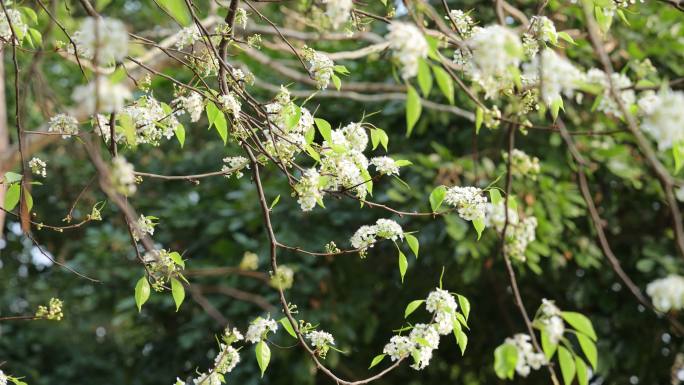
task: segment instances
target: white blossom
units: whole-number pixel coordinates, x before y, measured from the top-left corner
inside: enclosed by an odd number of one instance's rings
[[[349,147],[353,150],[361,152],[365,150],[368,144],[368,135],[366,131],[361,123],[350,123],[340,130]]]
[[[237,97],[231,92],[227,94],[219,95],[218,100],[225,111],[229,112],[233,117],[234,119],[238,119],[241,111],[241,104]]]
[[[175,47],[180,50],[186,47],[192,46],[195,42],[201,39],[202,35],[200,30],[197,25],[193,25],[182,29],[176,34],[176,40]]]
[[[103,113],[113,113],[117,112],[123,108],[126,100],[131,99],[132,95],[129,89],[120,84],[113,84],[107,79],[99,76],[96,80],[91,82],[86,85],[77,86],[72,93],[72,98],[75,103],[88,114]]]
[[[505,206],[504,202],[503,201],[496,203],[498,204],[487,203],[485,207],[485,224],[487,227],[491,227],[495,228],[498,232],[502,231],[506,221]],[[508,223],[514,225],[518,223],[519,218],[517,212],[509,206],[507,212],[508,210]]]
[[[295,190],[298,196],[298,202],[302,211],[309,211],[313,209],[317,202],[321,201],[323,197],[323,193],[320,188],[320,175],[315,168],[310,168],[305,171],[299,182],[295,187]]]
[[[181,106],[183,110],[189,114],[191,122],[197,122],[201,117],[202,113],[204,109],[204,103],[202,95],[193,91],[191,91],[189,95],[184,96],[180,96],[175,99],[174,104]]]
[[[330,333],[323,331],[319,331],[315,330],[306,334],[306,338],[310,341],[319,356],[325,358],[330,346],[335,344],[334,337]]]
[[[377,219],[375,227],[377,236],[381,238],[390,239],[394,241],[398,239],[403,239],[403,231],[400,225],[396,222],[392,220],[386,219]]]
[[[270,319],[270,316],[266,318],[259,317],[251,322],[245,335],[245,341],[255,344],[265,339],[267,334],[270,332],[276,333],[278,326],[275,320]]]
[[[487,199],[483,196],[483,192],[480,188],[469,186],[463,187],[455,186],[447,189],[444,201],[448,204],[456,208],[459,216],[465,220],[470,221],[484,218]]]
[[[1,369],[0,371],[0,385],[7,385],[8,381],[8,377]]]
[[[490,98],[496,97],[499,91],[511,88],[513,84],[513,77],[510,68],[515,68],[519,66],[522,53],[522,45],[519,37],[510,29],[497,25],[484,28],[476,27],[471,38],[466,42],[472,53],[472,66],[466,71],[485,91],[485,97]]]
[[[583,73],[566,59],[558,55],[554,50],[546,48],[540,56],[535,56],[529,64],[524,65],[524,76],[532,82],[537,84],[540,88],[542,98],[549,107],[555,102],[562,99],[561,94],[571,97],[574,91],[583,77]]]
[[[468,38],[471,36],[473,27],[475,24],[472,18],[469,14],[458,9],[453,9],[449,11],[449,16],[445,16],[446,19],[451,19],[455,24],[458,32],[460,36],[464,38]]]
[[[322,90],[327,88],[334,73],[334,63],[332,59],[325,54],[308,49],[305,56],[309,64],[309,70],[317,84],[317,87]]]
[[[350,19],[353,6],[353,0],[325,0],[323,1],[326,5],[326,9],[325,13],[330,23],[334,29],[338,29],[342,25],[344,24]]]
[[[71,115],[60,113],[50,118],[48,125],[48,132],[62,133],[62,138],[68,138],[72,135],[77,135],[79,131],[77,119]]]
[[[385,36],[393,52],[393,57],[400,63],[402,78],[409,79],[417,75],[419,60],[427,57],[428,53],[428,44],[421,31],[413,24],[402,22],[392,22],[388,28],[389,33]]]
[[[648,134],[657,142],[659,150],[663,151],[671,148],[675,145],[684,143],[684,129],[682,125],[682,115],[684,111],[684,92],[668,90],[663,90],[656,94],[648,95],[640,99],[638,103],[641,111],[645,115],[641,124],[641,129]]]
[[[390,157],[386,156],[382,156],[380,157],[375,157],[370,160],[370,164],[374,165],[379,173],[389,175],[399,175],[399,166],[397,165],[395,160]]]
[[[136,179],[134,172],[134,167],[121,156],[117,156],[112,159],[112,165],[110,177],[112,186],[120,193],[126,195],[132,195],[137,190]]]
[[[364,249],[368,247],[372,247],[376,240],[376,230],[375,226],[362,225],[353,235],[350,240],[351,245],[356,249]]]
[[[33,157],[28,163],[29,168],[30,168],[32,173],[37,176],[46,177],[46,166],[47,166],[46,162],[37,157]]]
[[[193,379],[193,385],[222,385],[219,374],[215,372],[211,372],[209,373],[201,373],[197,378]]]
[[[516,334],[511,338],[506,338],[505,343],[515,346],[518,353],[518,358],[515,369],[518,374],[523,377],[527,377],[532,369],[537,370],[546,363],[546,359],[543,353],[534,351],[534,347],[531,343],[531,337],[526,334]]]
[[[21,13],[15,9],[7,7],[6,12],[0,12],[0,38],[5,42],[10,42],[14,40],[13,36],[15,34],[19,37],[25,36],[28,30],[28,27],[21,17]],[[12,29],[14,30],[14,34],[12,33]],[[8,15],[9,17],[9,23],[8,20]]]
[[[630,79],[625,75],[620,73],[613,73],[610,77],[611,83],[607,74],[600,69],[592,68],[586,73],[586,82],[603,87],[603,93],[596,110],[614,115],[618,117],[622,117],[622,112],[610,89],[610,83],[618,94],[623,105],[628,108],[635,103],[635,91],[631,89],[632,83]]]
[[[139,240],[146,234],[153,235],[156,224],[154,221],[154,217],[143,216],[142,213],[136,223],[135,227],[133,229],[133,236],[137,242]]]
[[[532,157],[522,151],[514,148],[511,152],[511,171],[513,175],[518,176],[530,176],[533,180],[540,171],[540,166],[538,157]],[[508,161],[508,154],[504,152],[504,159]]]
[[[240,361],[239,351],[230,345],[220,344],[221,350],[215,358],[214,365],[215,371],[220,374],[225,374],[231,372],[236,366]]]
[[[426,300],[426,310],[431,313],[440,312],[446,312],[453,313],[457,308],[457,304],[455,299],[452,294],[445,290],[437,288],[431,292],[430,292]]]
[[[651,298],[654,306],[661,312],[667,312],[673,310],[680,310],[684,308],[684,277],[677,275],[669,275],[665,278],[657,279],[647,285],[646,292]]]
[[[529,216],[514,224],[509,223],[506,233],[506,238],[504,244],[504,251],[513,259],[522,262],[526,260],[525,252],[529,243],[533,242],[536,238],[537,219],[533,216]]]
[[[124,24],[121,20],[105,17],[88,17],[83,21],[79,30],[73,34],[72,39],[76,46],[79,55],[88,59],[94,59],[99,63],[104,63],[108,64],[116,62],[121,62],[126,56],[128,52],[128,33]]]
[[[384,346],[383,353],[388,355],[392,361],[395,361],[402,358],[406,357],[410,354],[412,350],[415,345],[408,337],[404,336],[393,336],[388,343]]]
[[[221,170],[224,174],[226,178],[230,178],[233,175],[235,175],[236,179],[241,179],[243,175],[242,170],[246,168],[248,169],[250,168],[248,159],[242,156],[235,156],[223,158],[224,165],[223,165]]]
[[[144,95],[131,104],[122,109],[120,113],[129,117],[133,126],[135,131],[134,143],[128,144],[146,144],[159,145],[162,138],[170,139],[173,136],[176,129],[180,124],[176,117],[176,113],[173,113],[168,107],[164,108],[160,102],[150,95]],[[119,137],[128,140],[124,134]]]

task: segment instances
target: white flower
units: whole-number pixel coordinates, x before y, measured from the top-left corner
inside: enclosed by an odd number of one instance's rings
[[[140,217],[136,223],[136,225],[133,229],[133,235],[136,241],[137,241],[145,235],[143,234],[148,234],[151,236],[153,235],[156,224],[153,220],[156,218],[145,216],[141,214]]]
[[[350,123],[344,127],[340,131],[346,141],[346,145],[347,145],[353,150],[359,151],[361,152],[365,150],[368,144],[368,136],[364,128],[361,123]],[[343,144],[341,143],[335,143],[338,144]]]
[[[0,385],[7,385],[8,381],[8,377],[1,369],[0,371]]]
[[[536,238],[537,218],[530,216],[514,224],[509,223],[506,233],[506,238],[504,244],[504,251],[513,259],[522,262],[526,260],[525,252],[529,243],[533,242]]]
[[[110,179],[112,186],[120,193],[124,195],[132,195],[137,189],[133,165],[127,162],[126,159],[121,156],[117,156],[112,159],[112,165]]]
[[[533,16],[530,21],[529,32],[523,35],[523,44],[526,54],[531,57],[534,57],[539,50],[540,42],[548,42],[557,43],[558,35],[554,24],[551,20],[544,16]]]
[[[306,56],[305,56],[309,63],[309,71],[312,73],[318,88],[323,90],[327,88],[334,72],[334,62],[327,55],[313,50],[309,50]]]
[[[30,168],[32,173],[37,176],[46,177],[46,162],[37,157],[33,157],[28,163],[29,168]]]
[[[265,319],[261,317],[259,317],[252,321],[247,330],[245,337],[246,341],[254,344],[259,342],[266,338],[267,334],[270,332],[277,332],[278,326],[275,320],[270,319],[270,316]]]
[[[474,22],[470,15],[466,13],[461,10],[455,9],[449,11],[450,17],[454,22],[459,33],[461,37],[466,38],[470,37],[474,24]],[[450,18],[445,16],[446,20]]]
[[[416,350],[416,361],[410,367],[416,370],[421,370],[429,365],[430,359],[431,361],[433,349],[428,348],[424,347]]]
[[[223,158],[224,164],[221,171],[225,173],[225,178],[229,178],[233,175],[235,175],[236,179],[240,179],[243,175],[242,170],[246,168],[248,169],[250,168],[248,159],[242,156],[236,156],[230,157]]]
[[[407,357],[411,352],[415,344],[406,336],[393,336],[388,343],[384,346],[383,353],[388,355],[393,362],[404,357]]]
[[[557,316],[555,316],[548,319],[546,323],[546,330],[549,336],[550,341],[556,345],[560,340],[565,331],[565,327],[562,318]]]
[[[682,125],[682,115],[684,111],[684,92],[678,91],[664,90],[659,92],[656,96],[648,96],[639,100],[639,107],[645,116],[641,125],[641,129],[652,137],[657,142],[659,150],[663,151],[671,148],[676,144],[684,142],[684,128]]]
[[[684,277],[676,275],[670,275],[665,278],[658,279],[648,284],[646,292],[651,298],[654,306],[661,312],[667,312],[673,310],[680,310],[684,308]]]
[[[433,324],[427,324],[419,323],[414,325],[408,337],[415,343],[424,347],[432,349],[437,349],[439,345],[439,341],[440,339],[439,334],[435,328]]]
[[[72,38],[77,48],[79,55],[89,59],[95,59],[98,63],[105,64],[110,64],[116,62],[120,62],[126,57],[128,50],[128,34],[125,25],[122,21],[116,19],[104,17],[88,17],[82,22],[80,30],[74,33]]]
[[[368,247],[372,247],[376,240],[376,230],[375,226],[364,225],[359,228],[351,238],[350,242],[355,249],[364,249]]]
[[[507,338],[504,343],[514,345],[518,353],[518,358],[515,369],[518,374],[523,377],[527,377],[532,369],[537,370],[547,362],[543,353],[536,353],[531,343],[530,344],[531,338],[528,334],[515,334],[513,338]]]
[[[539,86],[542,98],[549,107],[557,100],[562,100],[561,94],[571,97],[578,84],[583,78],[583,73],[579,70],[566,59],[561,57],[552,50],[547,48],[542,53],[540,56],[535,56],[529,64],[524,65],[524,76]],[[541,81],[538,79],[541,71]]]
[[[135,129],[135,134],[134,143],[128,144],[140,144],[145,143],[155,145],[159,145],[162,137],[169,139],[173,136],[176,129],[180,124],[177,119],[174,113],[169,110],[164,108],[160,102],[150,95],[144,95],[138,99],[132,104],[122,109],[121,114],[130,117],[131,122]],[[123,135],[120,135],[120,139],[116,138],[118,143],[121,139],[130,139]]]
[[[455,298],[448,291],[438,288],[437,288],[431,292],[430,292],[426,300],[426,310],[431,313],[440,312],[446,312],[453,313],[457,308],[457,304]]]
[[[179,105],[183,108],[183,110],[189,114],[191,122],[197,122],[201,117],[202,113],[204,109],[204,103],[202,95],[191,90],[190,95],[177,97],[174,102],[174,104]]]
[[[302,211],[309,211],[313,209],[317,202],[321,201],[323,197],[323,193],[320,188],[320,174],[313,167],[305,171],[299,182],[295,187],[295,191],[298,196],[298,202]]]
[[[51,117],[48,123],[48,132],[62,133],[62,138],[68,138],[72,135],[77,135],[79,130],[78,127],[78,121],[74,117],[67,114],[63,114],[62,113]]]
[[[5,42],[10,42],[15,39],[13,37],[12,29],[14,29],[14,33],[19,37],[26,35],[28,30],[28,26],[23,22],[20,12],[15,9],[11,8],[7,8],[6,12],[0,12],[0,38]],[[9,23],[7,15],[9,17]]]
[[[428,45],[426,40],[420,30],[413,24],[401,22],[392,22],[388,28],[389,33],[386,36],[390,47],[393,51],[393,57],[400,63],[402,78],[409,79],[417,75],[419,60],[427,57],[428,53]]]
[[[601,86],[603,89],[603,95],[597,107],[597,110],[614,115],[618,117],[622,117],[622,113],[618,104],[610,91],[610,84],[609,79],[606,73],[598,69],[592,68],[586,73],[586,82]],[[613,86],[625,107],[629,108],[635,101],[635,95],[634,90],[630,88],[632,84],[631,80],[623,74],[619,73],[613,73],[610,78]]]
[[[279,265],[275,273],[271,276],[270,283],[271,286],[277,289],[284,290],[290,289],[292,287],[294,279],[294,270],[290,267],[286,265]]]
[[[341,25],[346,23],[350,19],[351,15],[351,11],[353,7],[353,0],[325,0],[323,1],[326,5],[326,11],[325,13],[334,29],[338,29]]]
[[[334,338],[330,333],[323,331],[318,331],[314,330],[306,334],[306,337],[316,349],[324,349],[330,345],[335,345]]]
[[[113,84],[107,79],[99,76],[96,81],[93,81],[86,85],[77,86],[72,93],[72,98],[75,103],[88,114],[103,113],[113,113],[117,112],[123,108],[126,100],[131,99],[132,95],[129,89],[120,84]]]
[[[403,231],[400,225],[396,222],[392,220],[386,219],[378,219],[376,222],[375,229],[376,235],[381,238],[390,239],[394,241],[398,239],[403,239]]]
[[[510,29],[497,25],[484,28],[475,28],[472,37],[466,42],[472,53],[472,66],[469,72],[474,81],[480,84],[484,90],[487,98],[496,97],[499,91],[512,88],[513,78],[510,68],[519,66],[522,53],[522,45],[518,36]]]
[[[176,34],[176,42],[175,46],[179,50],[193,45],[196,41],[201,39],[202,36],[199,28],[197,25],[193,25],[182,29]]]
[[[470,221],[484,218],[487,199],[482,195],[483,191],[479,188],[470,186],[463,187],[455,186],[447,189],[444,201],[448,204],[456,208],[460,217],[466,220]]]
[[[511,170],[513,175],[518,176],[531,176],[533,180],[540,171],[539,159],[536,157],[531,157],[523,151],[517,149],[513,149],[511,153]],[[508,154],[504,152],[504,159],[508,161]]]
[[[389,175],[399,175],[399,166],[397,165],[395,160],[390,157],[386,156],[382,156],[380,157],[375,157],[370,160],[370,164],[374,165],[379,173]]]
[[[502,231],[506,221],[505,206],[503,200],[495,205],[491,203],[487,203],[485,209],[485,225],[488,227],[494,227],[498,232]],[[507,212],[508,210],[508,220],[509,224],[517,224],[519,219],[518,213],[509,206]]]
[[[220,353],[216,357],[214,363],[215,371],[220,374],[225,374],[231,372],[236,366],[240,361],[240,357],[238,351],[234,347],[229,345],[221,344],[221,349]]]
[[[234,119],[238,119],[240,114],[241,108],[241,104],[237,97],[231,92],[227,94],[218,96],[218,100],[221,104],[224,110],[228,112],[232,115]]]
[[[193,379],[193,384],[198,385],[222,385],[219,374],[216,372],[211,372],[209,373],[201,373],[197,378]]]

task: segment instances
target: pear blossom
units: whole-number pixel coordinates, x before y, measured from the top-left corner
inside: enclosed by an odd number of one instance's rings
[[[271,332],[275,333],[278,328],[277,322],[273,320],[269,317],[265,318],[259,317],[253,320],[249,326],[247,331],[245,335],[245,341],[255,344],[265,339],[268,333]]]
[[[117,19],[105,17],[87,17],[83,21],[79,30],[73,34],[72,39],[76,46],[79,55],[88,59],[94,59],[101,64],[110,64],[116,62],[121,62],[126,56],[128,52],[128,34],[125,24],[121,21]]]
[[[33,157],[28,163],[29,168],[30,168],[32,173],[37,176],[46,177],[46,166],[47,166],[46,162],[37,157]]]
[[[87,113],[91,114],[100,113],[113,113],[117,112],[123,108],[126,100],[131,99],[132,95],[129,89],[120,84],[113,84],[107,79],[102,77],[98,77],[86,85],[77,86],[72,93],[72,98],[75,103]]]
[[[667,276],[667,277],[655,280],[647,285],[646,292],[651,298],[654,306],[661,312],[667,312],[673,310],[679,310],[684,309],[684,277],[672,274]]]
[[[479,188],[470,186],[463,187],[459,186],[455,186],[447,189],[444,201],[448,204],[456,208],[459,216],[465,220],[470,221],[484,218],[485,214],[485,205],[487,201],[483,195],[483,191]]]
[[[48,132],[61,133],[64,139],[68,138],[72,135],[77,135],[79,131],[77,119],[70,115],[61,113],[51,117],[48,123]]]
[[[385,36],[393,52],[393,57],[399,62],[401,69],[401,74],[404,79],[409,79],[417,75],[418,71],[418,64],[420,60],[426,58],[428,54],[428,44],[421,31],[413,24],[402,22],[392,22],[388,28],[389,33]]]
[[[682,112],[684,108],[684,92],[668,90],[663,90],[658,93],[645,96],[640,99],[638,104],[644,116],[641,125],[641,129],[652,137],[657,143],[659,150],[664,151],[669,149],[677,144],[684,143],[684,130],[682,127]]]

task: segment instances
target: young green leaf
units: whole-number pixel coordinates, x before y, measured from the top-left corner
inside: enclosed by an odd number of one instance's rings
[[[178,124],[175,129],[174,133],[179,143],[181,148],[183,148],[185,140],[185,129],[183,125],[182,124]]]
[[[185,290],[182,283],[175,278],[171,278],[171,284],[172,296],[174,300],[176,307],[176,311],[178,311],[185,297]]]
[[[482,218],[477,218],[471,221],[477,233],[477,239],[479,240],[485,227],[484,219]]]
[[[597,362],[598,358],[597,351],[595,344],[589,337],[583,334],[578,333],[577,336],[581,348],[588,360],[594,370],[596,370],[597,366]]]
[[[587,317],[580,313],[574,312],[563,311],[561,314],[562,318],[575,329],[579,332],[584,334],[596,342],[597,337],[591,322]]]
[[[401,281],[403,284],[405,274],[408,266],[408,262],[406,256],[400,251],[399,250],[398,261],[399,269],[401,277]]]
[[[187,26],[191,23],[192,19],[187,7],[186,3],[182,0],[153,0],[161,7],[182,26]]]
[[[476,134],[478,134],[484,120],[484,111],[481,106],[480,108],[479,105],[476,109],[475,118],[475,122]]]
[[[419,59],[418,68],[418,73],[417,78],[422,94],[427,98],[432,88],[433,81],[429,66],[424,59]]]
[[[448,100],[450,104],[454,105],[454,88],[453,81],[450,75],[442,68],[438,66],[432,66],[433,70],[437,84],[441,91]]]
[[[4,210],[10,211],[14,209],[18,203],[20,199],[20,184],[15,183],[10,185],[6,192],[4,203]]]
[[[208,101],[205,107],[205,112],[206,110],[208,122],[209,124],[207,129],[210,129],[214,124],[218,116],[221,112],[219,108],[211,101]]]
[[[518,358],[518,352],[515,346],[511,344],[502,344],[494,350],[494,369],[497,376],[501,379],[513,379]]]
[[[338,91],[341,89],[341,80],[337,75],[333,74],[332,73],[331,78],[335,87]]]
[[[144,276],[138,280],[136,285],[135,290],[134,298],[139,311],[140,312],[143,305],[150,297],[150,285],[145,276]]]
[[[228,135],[227,122],[225,116],[220,110],[219,113],[216,118],[214,122],[214,124],[224,144],[226,144]]]
[[[575,375],[576,370],[575,363],[572,355],[564,346],[558,346],[558,356],[562,377],[565,385],[571,385]]]
[[[463,330],[459,328],[459,329],[454,328],[453,332],[454,332],[455,337],[462,354],[463,356],[467,347],[468,339],[467,335],[463,332]]]
[[[461,311],[465,317],[466,321],[468,319],[471,307],[469,300],[464,296],[457,294],[459,305],[461,309]]]
[[[183,260],[181,255],[177,252],[173,252],[169,253],[169,256],[175,264],[183,268],[185,268],[185,263]]]
[[[297,336],[294,329],[292,325],[287,317],[284,317],[279,320],[280,325],[281,324],[288,334],[294,338],[297,338]]]
[[[269,210],[271,210],[279,203],[280,197],[280,193],[272,202],[270,206],[269,205]]]
[[[261,371],[261,376],[262,378],[269,364],[271,356],[271,352],[269,347],[264,341],[260,341],[256,346],[255,351],[257,362],[259,367]]]
[[[430,193],[429,199],[432,211],[435,212],[439,209],[443,201],[446,194],[446,186],[438,186]]]
[[[414,235],[410,234],[406,234],[404,235],[409,246],[409,247],[416,257],[417,258],[418,258],[419,252],[419,242],[417,238]]]
[[[31,211],[33,207],[33,198],[30,192],[27,188],[24,188],[23,190],[23,194],[26,204],[26,206],[27,212],[31,212]]]
[[[490,199],[492,204],[494,205],[498,205],[502,200],[503,199],[499,190],[495,188],[493,188],[489,190]]]
[[[547,331],[542,329],[541,334],[541,341],[542,349],[544,353],[547,360],[551,359],[555,353],[558,346],[558,344],[551,341]]]
[[[368,369],[369,369],[379,364],[386,356],[386,354],[381,354],[374,357]]]
[[[416,310],[418,309],[418,307],[424,303],[424,300],[414,300],[409,303],[406,308],[404,314],[405,318],[406,318]]]
[[[416,91],[410,84],[407,88],[406,111],[407,136],[410,136],[413,129],[420,117],[422,109],[420,97]]]
[[[575,357],[575,363],[577,375],[577,377],[579,385],[588,385],[588,383],[589,375],[587,366],[581,358],[577,357]]]
[[[327,141],[329,144],[332,143],[331,132],[331,128],[332,130],[330,123],[325,120],[326,119],[319,118],[315,118],[314,120],[316,125],[318,129],[325,141]]]

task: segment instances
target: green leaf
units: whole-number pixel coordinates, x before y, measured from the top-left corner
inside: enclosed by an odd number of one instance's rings
[[[494,356],[494,369],[497,376],[501,379],[513,379],[518,358],[518,352],[515,346],[511,344],[503,344],[495,349]]]
[[[377,129],[371,129],[370,132],[371,136],[372,150],[375,150],[380,143],[380,137]]]
[[[403,283],[405,274],[408,266],[408,262],[406,256],[400,251],[399,250],[398,261],[399,269],[402,283]]]
[[[455,104],[454,103],[454,86],[453,81],[450,75],[442,68],[438,66],[432,66],[438,86],[451,105]]]
[[[333,74],[332,73],[331,78],[335,87],[338,91],[341,89],[341,80],[337,75]]]
[[[122,114],[118,116],[120,125],[127,143],[133,146],[137,144],[137,137],[136,132],[137,130],[134,122],[131,116],[126,114]]]
[[[350,74],[349,70],[343,65],[334,65],[333,70],[336,72],[341,74],[346,75]]]
[[[582,359],[578,357],[575,357],[575,363],[577,375],[577,377],[579,385],[588,385],[588,381],[589,377],[588,373],[588,369],[586,365]]]
[[[460,295],[457,294],[459,305],[461,309],[461,311],[465,317],[466,321],[468,319],[471,307],[469,300],[464,296]]]
[[[33,28],[29,28],[28,32],[32,40],[36,45],[41,46],[43,45],[42,34],[38,30]]]
[[[12,183],[9,187],[6,192],[4,203],[4,210],[10,211],[14,209],[19,202],[20,198],[20,184],[16,183]]]
[[[30,20],[32,24],[37,24],[38,22],[38,17],[35,11],[32,9],[28,7],[19,7],[20,11]]]
[[[269,347],[264,341],[260,341],[256,346],[255,351],[257,362],[259,367],[261,371],[261,376],[262,378],[269,364],[271,356],[271,352]]]
[[[32,212],[31,211],[33,207],[33,198],[30,192],[27,188],[24,188],[23,191],[24,198],[26,202],[26,207],[28,212]]]
[[[580,313],[574,312],[563,311],[561,314],[563,319],[575,329],[579,332],[584,334],[596,342],[597,337],[591,322],[587,317]]]
[[[301,111],[301,107],[291,104],[289,109],[290,113],[286,115],[285,123],[288,129],[293,129],[298,125],[301,118],[302,113]]]
[[[150,297],[150,285],[145,276],[139,279],[135,287],[135,291],[134,298],[139,311],[140,312],[143,305]]]
[[[281,195],[280,197],[280,193],[272,202],[270,206],[269,205],[269,210],[272,210],[279,202]]]
[[[576,334],[577,337],[582,350],[587,358],[593,369],[596,370],[597,366],[597,362],[598,358],[597,351],[595,344],[590,338],[583,334]]]
[[[576,372],[575,363],[571,353],[563,346],[558,346],[558,357],[561,371],[563,379],[565,385],[571,385],[571,384]]]
[[[175,129],[174,133],[179,143],[181,148],[183,148],[185,140],[185,134],[186,134],[184,126],[182,124],[178,124]]]
[[[321,135],[328,144],[332,144],[331,131],[331,124],[324,119],[320,118],[315,118],[314,121]]]
[[[560,109],[564,109],[563,104],[563,100],[561,96],[558,97],[552,101],[551,106],[551,110],[552,116],[555,120],[558,117]]]
[[[184,0],[155,0],[155,2],[173,17],[177,22],[183,26],[188,26],[192,22],[192,18]]]
[[[684,141],[680,141],[680,142],[675,143],[672,148],[673,157],[675,162],[675,174],[679,172],[682,167],[684,159]]]
[[[494,205],[498,205],[502,200],[503,199],[499,190],[495,188],[493,188],[489,190],[490,199],[492,204]]]
[[[409,246],[409,247],[416,257],[417,258],[418,258],[419,252],[419,242],[417,238],[411,234],[404,234],[404,235]]]
[[[220,136],[223,141],[224,145],[226,144],[228,135],[227,124],[227,122],[225,116],[220,110],[219,113],[216,118],[217,119],[213,122]]]
[[[172,294],[176,307],[176,311],[178,311],[185,297],[185,290],[181,282],[174,278],[171,278],[171,286]]]
[[[404,314],[405,318],[406,318],[416,310],[417,310],[419,306],[423,304],[426,301],[422,300],[414,300],[409,303],[406,308]]]
[[[183,260],[181,255],[177,252],[172,252],[168,254],[170,255],[169,256],[176,265],[181,266],[184,270],[185,266],[185,262]]]
[[[433,82],[432,75],[430,69],[428,65],[424,59],[419,59],[418,68],[418,73],[417,78],[422,94],[427,98],[432,88]]]
[[[575,41],[574,40],[567,32],[561,31],[557,33],[557,34],[559,38],[571,44],[576,45]]]
[[[475,122],[476,134],[478,134],[484,120],[484,111],[479,105],[476,109],[475,118],[476,118]]]
[[[429,201],[433,212],[437,212],[441,205],[444,199],[446,192],[446,186],[437,186],[431,193],[429,197]]]
[[[471,221],[477,233],[477,239],[479,240],[485,227],[484,219],[482,218],[477,218]]]
[[[455,337],[461,351],[462,355],[464,355],[467,346],[468,340],[468,338],[461,328],[454,328],[453,331]]]
[[[541,334],[541,341],[542,349],[544,353],[547,360],[551,359],[555,353],[558,346],[558,344],[556,343],[551,342],[547,331],[542,329]]]
[[[409,137],[413,129],[420,117],[422,109],[420,97],[416,91],[410,84],[407,88],[406,111],[407,135]]]
[[[208,122],[209,123],[208,128],[209,129],[213,126],[216,120],[221,112],[219,108],[211,101],[207,101],[206,105],[205,110],[207,114]]]
[[[287,317],[284,317],[279,320],[279,322],[283,327],[289,335],[296,339],[298,337],[297,336],[294,329],[292,325]]]
[[[386,354],[381,354],[374,357],[368,369],[369,369],[379,364],[386,356]]]
[[[305,149],[311,158],[312,158],[318,162],[321,162],[320,156],[318,153],[311,145],[307,144],[306,146],[305,144]]]

